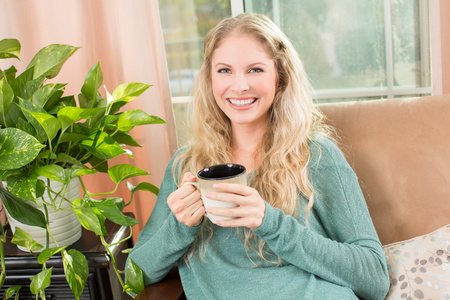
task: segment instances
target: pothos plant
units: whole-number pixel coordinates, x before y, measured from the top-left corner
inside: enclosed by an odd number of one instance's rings
[[[45,288],[49,286],[52,269],[46,267],[47,260],[54,255],[61,255],[67,281],[75,297],[79,298],[85,286],[88,275],[88,264],[85,256],[77,250],[58,246],[48,249],[49,241],[52,236],[49,225],[47,208],[61,209],[61,201],[67,201],[83,227],[95,233],[109,254],[112,265],[125,293],[136,294],[144,288],[142,272],[130,259],[127,268],[127,284],[123,280],[124,270],[119,270],[110,251],[111,244],[107,243],[104,238],[108,233],[105,227],[105,219],[124,226],[134,226],[138,221],[124,214],[122,209],[130,204],[136,191],[143,190],[158,194],[158,188],[145,181],[136,186],[126,182],[131,195],[128,203],[121,198],[111,196],[121,183],[134,176],[148,175],[148,172],[128,164],[108,165],[109,160],[122,154],[133,156],[127,146],[140,146],[128,131],[142,125],[164,123],[159,117],[152,116],[139,109],[126,110],[122,107],[143,93],[150,85],[139,83],[127,83],[119,85],[111,94],[106,89],[104,99],[99,92],[103,79],[102,71],[98,62],[89,70],[77,99],[73,95],[65,96],[65,84],[47,82],[58,74],[66,60],[79,49],[69,45],[53,44],[43,48],[36,54],[21,75],[14,66],[0,71],[0,181],[6,182],[6,187],[0,183],[0,197],[9,214],[15,219],[25,224],[45,228],[47,232],[47,245],[41,245],[34,241],[32,236],[17,227],[11,242],[24,247],[35,255],[43,270],[31,279],[30,290],[38,297],[45,300]],[[83,183],[83,175],[105,172],[116,185],[113,191],[92,193]],[[19,59],[21,45],[17,39],[2,39],[0,43],[0,59]],[[66,187],[71,180],[80,180],[83,197],[74,200],[65,198]],[[6,275],[3,244],[6,240],[6,232],[2,223],[0,239],[1,268],[0,285],[4,283]],[[51,196],[49,180],[61,182],[64,187],[46,202],[42,199],[44,192]],[[14,296],[18,298],[20,286],[6,290],[5,299]],[[44,213],[30,205],[30,201],[42,205]]]

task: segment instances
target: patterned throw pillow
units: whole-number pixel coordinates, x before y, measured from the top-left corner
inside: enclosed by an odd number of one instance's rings
[[[450,300],[450,224],[431,233],[408,240],[390,244],[383,246],[388,268],[390,279],[390,289],[386,299],[392,300],[401,299],[441,299]]]

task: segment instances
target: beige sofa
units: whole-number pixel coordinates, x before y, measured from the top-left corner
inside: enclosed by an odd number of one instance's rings
[[[409,296],[418,299],[445,299],[450,296],[450,227],[445,225],[450,224],[450,95],[442,95],[405,99],[394,99],[352,102],[318,105],[328,119],[327,122],[335,127],[340,139],[339,145],[358,176],[375,226],[385,250],[391,281],[391,288],[388,295],[388,299],[401,299]],[[138,299],[183,299],[182,288],[175,269],[165,281],[149,286],[139,295]]]

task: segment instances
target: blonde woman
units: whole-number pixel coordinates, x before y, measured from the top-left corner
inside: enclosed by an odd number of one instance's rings
[[[155,208],[129,257],[143,270],[146,284],[160,281],[177,262],[185,293],[188,299],[359,299],[383,299],[390,285],[382,248],[372,223],[356,176],[337,147],[328,136],[328,129],[322,124],[321,115],[313,105],[308,81],[297,53],[285,35],[265,16],[246,13],[223,21],[208,33],[204,46],[204,61],[196,82],[193,107],[192,139],[190,144],[176,153],[167,168]],[[214,224],[204,216],[206,211],[199,192],[192,186],[183,183],[196,181],[195,175],[199,170],[208,166],[230,162],[243,165],[247,169],[248,186],[233,184],[221,184],[215,187],[224,193],[209,193],[208,198],[235,203],[235,208],[210,207],[207,212],[214,215],[234,217],[230,220],[220,220]]]

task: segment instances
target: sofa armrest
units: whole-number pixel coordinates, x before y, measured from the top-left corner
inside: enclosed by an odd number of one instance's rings
[[[146,286],[142,292],[137,295],[136,300],[157,300],[161,299],[176,300],[181,300],[186,299],[178,272],[178,268],[174,267],[163,280],[157,283]]]

